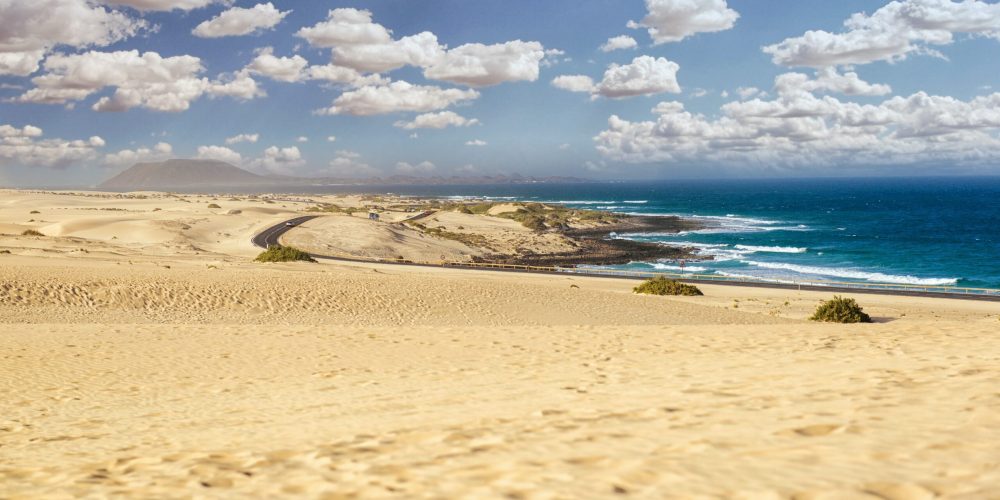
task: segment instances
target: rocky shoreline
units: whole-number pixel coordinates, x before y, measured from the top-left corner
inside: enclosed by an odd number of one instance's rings
[[[663,259],[676,260],[700,260],[705,258],[692,253],[691,249],[665,246],[653,243],[614,238],[610,237],[617,233],[673,233],[704,228],[702,224],[675,216],[642,216],[618,215],[616,222],[585,227],[557,229],[577,248],[570,252],[538,254],[527,252],[516,255],[495,256],[475,259],[482,262],[522,265],[569,267],[580,265],[618,265],[636,261],[654,261]]]

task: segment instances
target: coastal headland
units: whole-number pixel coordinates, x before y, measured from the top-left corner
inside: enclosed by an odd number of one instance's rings
[[[701,297],[657,297],[632,294],[633,281],[380,264],[375,262],[256,263],[252,236],[300,215],[322,215],[284,234],[282,242],[313,252],[384,259],[530,262],[559,264],[619,262],[639,255],[635,248],[599,246],[610,232],[690,230],[688,220],[627,218],[548,205],[349,196],[0,191],[0,498],[237,496],[424,497],[934,498],[989,498],[1000,483],[995,451],[1000,445],[999,311],[995,303],[869,294],[856,297],[875,322],[861,325],[816,324],[807,319],[829,292],[703,285]]]

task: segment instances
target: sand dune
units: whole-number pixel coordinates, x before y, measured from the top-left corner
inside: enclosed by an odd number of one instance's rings
[[[250,235],[316,204],[308,198],[35,193],[0,191],[0,315],[0,498],[214,497],[645,498],[838,499],[996,498],[1000,487],[1000,370],[1000,307],[997,303],[855,294],[877,323],[869,325],[820,325],[805,320],[826,293],[704,285],[705,296],[668,298],[633,295],[632,281],[328,262],[269,265],[254,263]],[[19,236],[24,227],[46,231],[43,237]]]
[[[995,452],[1000,433],[996,339],[955,324],[940,326],[932,336],[919,328],[868,327],[862,332],[812,325],[724,326],[709,329],[672,326],[620,327],[472,327],[357,328],[323,327],[98,325],[25,325],[3,330],[3,363],[14,376],[2,386],[4,452],[0,460],[0,493],[7,495],[126,493],[131,496],[222,495],[288,495],[588,497],[614,495],[753,498],[989,498],[1000,481]]]

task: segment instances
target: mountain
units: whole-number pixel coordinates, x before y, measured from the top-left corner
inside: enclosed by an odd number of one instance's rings
[[[180,188],[233,187],[256,186],[275,183],[275,179],[257,175],[224,162],[215,160],[195,160],[173,159],[162,162],[138,163],[99,185],[100,189],[123,190],[159,190]]]
[[[101,184],[97,188],[118,191],[152,190],[167,191],[201,191],[223,188],[227,189],[246,188],[253,191],[262,189],[333,185],[353,185],[357,186],[376,185],[386,186],[395,185],[487,185],[553,183],[580,183],[593,181],[569,177],[525,177],[520,175],[428,177],[404,176],[376,177],[361,179],[292,177],[288,176],[264,176],[255,174],[221,161],[206,160],[172,159],[164,162],[138,163]]]

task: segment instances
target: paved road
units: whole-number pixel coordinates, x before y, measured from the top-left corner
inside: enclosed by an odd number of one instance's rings
[[[872,289],[845,287],[749,282],[720,281],[697,279],[681,279],[685,283],[797,290],[820,291],[837,293],[870,294],[941,298],[1000,302],[1000,295],[989,295],[886,289]],[[254,236],[251,241],[254,245],[265,249],[271,246],[280,246],[279,239],[283,234],[305,222],[320,216],[302,216],[271,227]],[[603,278],[642,280],[647,279],[643,277],[613,276],[588,273],[584,271],[565,272],[540,270],[534,271],[510,269],[494,269],[475,267],[471,267],[467,269],[483,271],[547,274],[564,276],[568,275]],[[377,261],[310,254],[317,259],[374,264],[403,265],[422,267],[442,267],[461,269],[460,265],[444,265],[387,261]]]
[[[282,235],[300,224],[318,217],[319,216],[302,216],[271,227],[254,236],[251,241],[255,246],[266,249],[272,246],[280,246],[279,240]]]

